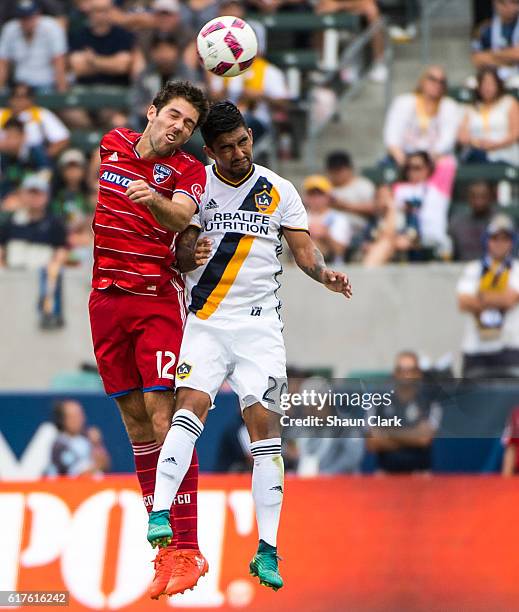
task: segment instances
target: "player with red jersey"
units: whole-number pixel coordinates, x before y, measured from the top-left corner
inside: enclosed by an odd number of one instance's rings
[[[208,103],[202,91],[186,82],[169,82],[157,94],[147,113],[148,123],[142,135],[123,128],[114,129],[103,137],[100,147],[101,159],[98,200],[93,225],[95,238],[93,277],[89,308],[94,351],[106,392],[117,402],[132,445],[138,477],[147,511],[152,507],[156,468],[161,445],[171,425],[174,399],[174,375],[186,316],[183,281],[176,265],[175,248],[178,234],[186,228],[198,208],[205,186],[206,174],[203,164],[180,149],[208,114]],[[159,549],[155,562],[156,575],[150,590],[151,597],[158,597],[169,583],[168,594],[173,594],[194,586],[209,567],[199,551],[197,539],[197,505],[198,461],[195,451],[188,473],[171,508],[175,537],[171,545]]]

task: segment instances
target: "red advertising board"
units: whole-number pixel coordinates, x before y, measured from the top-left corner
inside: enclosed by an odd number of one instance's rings
[[[134,476],[97,479],[55,480],[21,483],[0,482],[0,590],[67,590],[70,594],[69,611],[120,610],[124,612],[181,609],[274,611],[408,611],[517,610],[519,598],[519,527],[515,516],[519,501],[517,480],[496,477],[370,478],[287,479],[280,537],[281,568],[286,587],[274,594],[248,575],[248,563],[258,542],[248,476],[206,476],[201,479],[199,524],[201,548],[209,561],[210,572],[191,593],[154,602],[145,595],[151,577],[153,552],[145,540],[146,517]]]

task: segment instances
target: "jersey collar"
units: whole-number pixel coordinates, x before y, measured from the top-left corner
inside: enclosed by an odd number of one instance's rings
[[[252,164],[249,171],[240,181],[236,182],[231,181],[226,178],[222,176],[218,170],[216,163],[212,165],[213,174],[222,182],[232,187],[238,187],[242,185],[251,177],[255,170],[254,164]]]

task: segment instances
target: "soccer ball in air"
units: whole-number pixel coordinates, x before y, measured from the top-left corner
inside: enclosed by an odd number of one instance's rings
[[[242,73],[250,67],[256,56],[258,45],[256,36],[251,26],[241,19],[233,16],[224,16],[213,19],[203,26],[197,37],[197,51],[203,66],[212,73],[223,77],[233,77]]]

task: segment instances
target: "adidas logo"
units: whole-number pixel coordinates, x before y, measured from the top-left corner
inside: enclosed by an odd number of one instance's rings
[[[213,199],[211,199],[205,207],[205,210],[214,209],[220,208],[217,202]]]
[[[195,557],[196,563],[201,571],[204,567],[204,559],[198,556]]]
[[[278,491],[282,493],[283,493],[283,489],[282,486],[278,485],[277,486],[271,487],[270,490]]]
[[[177,463],[174,457],[168,457],[161,462],[166,463],[171,463],[175,465],[177,465]]]
[[[117,152],[114,152],[109,158],[108,157],[109,161],[118,161],[118,156]]]

